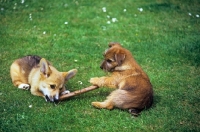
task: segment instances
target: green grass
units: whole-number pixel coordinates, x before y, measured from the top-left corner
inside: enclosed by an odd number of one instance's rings
[[[7,132],[22,131],[28,131],[32,132],[39,131],[77,131],[96,132],[107,131],[111,132],[122,131],[132,132],[133,131],[141,132],[146,131],[200,131],[200,89],[200,17],[195,16],[200,14],[200,2],[197,0],[134,0],[97,1],[87,0],[60,0],[56,1],[50,0],[28,0],[23,3],[19,0],[0,0],[0,7],[0,87],[0,131]],[[154,87],[154,103],[151,109],[142,112],[140,116],[136,118],[132,117],[127,111],[116,109],[110,111],[103,109],[96,109],[91,106],[91,101],[103,101],[112,90],[104,88],[99,89],[71,98],[56,105],[52,103],[46,103],[43,98],[32,96],[29,91],[25,91],[15,88],[11,82],[9,71],[9,67],[14,60],[23,56],[32,54],[44,57],[51,61],[58,70],[63,71],[67,71],[73,68],[78,68],[78,74],[66,84],[70,91],[81,89],[90,85],[88,81],[91,77],[106,75],[99,67],[102,57],[103,52],[110,41],[117,41],[132,52],[135,58],[149,76]],[[112,23],[111,18],[117,18],[118,22]],[[106,12],[101,11],[103,7],[106,7]],[[137,9],[142,8],[142,13]],[[111,24],[106,23],[111,20]],[[32,108],[28,107],[32,104]]]

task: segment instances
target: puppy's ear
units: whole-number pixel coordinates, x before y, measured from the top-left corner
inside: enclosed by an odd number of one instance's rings
[[[62,73],[64,78],[65,78],[66,82],[67,81],[71,78],[75,76],[77,72],[77,69],[73,69],[67,72],[64,72]]]
[[[120,43],[116,42],[111,42],[107,45],[110,47],[117,46],[121,46]]]
[[[45,77],[49,77],[51,73],[51,70],[47,61],[43,58],[40,60],[40,71]]]
[[[121,53],[116,53],[115,55],[115,59],[118,64],[118,66],[120,66],[124,60],[125,58],[125,54]]]

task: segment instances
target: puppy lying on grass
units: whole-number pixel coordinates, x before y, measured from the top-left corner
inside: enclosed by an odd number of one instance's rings
[[[131,53],[131,52],[124,48],[118,43],[110,43],[109,46],[110,48],[105,51],[104,55],[104,59],[100,67],[102,69],[111,73],[111,75],[109,76],[91,78],[90,81],[93,85],[98,85],[96,86],[102,87],[117,88],[117,90],[113,91],[107,98],[104,102],[92,102],[92,106],[99,108],[114,109],[112,108],[117,107],[123,109],[128,109],[131,114],[136,116],[137,115],[144,109],[148,108],[152,105],[153,99],[153,91],[152,86],[149,79],[147,75],[137,63],[133,57]]]
[[[15,86],[21,89],[30,89],[31,93],[31,94],[44,97],[46,101],[48,101],[55,102],[59,100],[59,96],[65,94],[69,93],[69,91],[65,89],[65,83],[77,73],[77,69],[73,69],[67,72],[60,72],[55,68],[45,59],[38,56],[27,56],[22,58],[21,58],[14,61],[11,66],[10,69],[11,78],[14,85]]]

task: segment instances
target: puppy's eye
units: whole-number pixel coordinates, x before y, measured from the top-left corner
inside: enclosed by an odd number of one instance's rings
[[[56,87],[56,85],[50,85],[51,89],[55,89]]]
[[[105,60],[109,63],[111,63],[113,61],[110,59]]]

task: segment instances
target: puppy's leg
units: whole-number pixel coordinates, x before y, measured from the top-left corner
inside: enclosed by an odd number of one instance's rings
[[[106,100],[103,102],[92,102],[92,105],[97,108],[104,108],[109,109],[113,109],[114,105],[113,106],[112,100],[108,100],[110,99]]]
[[[124,90],[118,89],[114,91],[107,97],[107,99],[103,102],[92,102],[92,104],[94,107],[101,108],[112,109],[113,107],[117,107],[122,109],[126,109],[126,103],[129,102],[127,103],[132,102],[129,99],[128,95],[127,97],[127,92]]]
[[[91,78],[89,82],[94,85],[96,85],[100,87],[106,86],[107,87],[112,88],[116,88],[116,82],[114,78],[112,77],[99,77],[101,78],[96,77],[95,78]]]
[[[32,92],[30,93],[37,96],[41,96],[45,98],[46,99],[43,93],[37,90],[33,87],[32,87],[30,91]]]
[[[116,91],[119,91],[117,90],[116,90],[112,92],[107,98],[104,102],[92,102],[92,105],[97,108],[104,108],[109,109],[113,109],[115,105],[115,101]]]
[[[28,81],[27,77],[28,78],[25,73],[25,71],[20,69],[20,67],[17,63],[13,63],[11,66],[10,71],[11,78],[14,85],[15,86],[21,89],[25,89],[26,90],[30,89],[30,84],[29,86]]]

